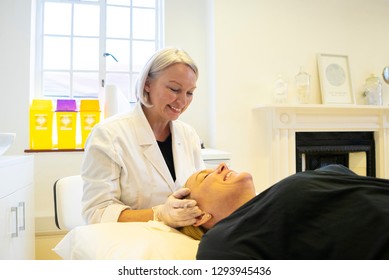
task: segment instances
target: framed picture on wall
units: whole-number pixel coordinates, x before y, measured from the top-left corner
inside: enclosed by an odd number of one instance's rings
[[[322,101],[323,104],[355,104],[355,99],[353,94],[351,81],[349,68],[348,57],[344,55],[322,54],[318,54],[317,59]]]

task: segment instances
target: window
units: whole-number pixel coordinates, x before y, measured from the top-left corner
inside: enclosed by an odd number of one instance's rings
[[[76,99],[85,98],[95,98],[102,94],[105,85],[112,84],[118,86],[131,102],[136,100],[133,90],[136,78],[141,68],[149,56],[162,46],[162,0],[37,0],[37,47],[36,96],[43,98],[72,98]]]

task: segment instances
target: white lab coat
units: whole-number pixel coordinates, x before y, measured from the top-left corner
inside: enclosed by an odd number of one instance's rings
[[[140,104],[137,104],[133,111],[128,113],[114,116],[96,125],[87,140],[81,174],[84,181],[84,191],[82,200],[83,206],[83,216],[87,223],[110,222],[116,222],[121,212],[126,208],[135,209],[146,209],[156,205],[163,204],[171,193],[183,186],[190,175],[199,170],[206,169],[201,154],[200,138],[192,127],[178,120],[171,122],[172,146],[176,178],[176,182],[174,182],[149,124],[144,114]]]

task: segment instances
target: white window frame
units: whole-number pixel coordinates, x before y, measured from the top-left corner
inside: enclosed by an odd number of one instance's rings
[[[100,5],[100,11],[99,58],[99,79],[100,83],[99,90],[95,97],[98,98],[104,94],[104,90],[106,85],[105,81],[106,71],[106,60],[112,57],[104,57],[103,54],[107,52],[105,51],[106,43],[106,32],[105,28],[106,18],[106,6],[107,8],[106,0],[47,0],[37,0],[36,45],[35,68],[35,87],[34,98],[40,99],[41,98],[47,98],[56,99],[58,98],[53,96],[51,97],[46,95],[43,91],[43,76],[44,72],[43,65],[43,40],[44,36],[43,31],[43,8],[45,2],[74,3],[90,4],[95,5]],[[156,29],[155,48],[156,50],[162,47],[164,43],[163,40],[164,36],[163,31],[163,16],[164,12],[163,8],[163,0],[156,0]],[[129,83],[130,87],[128,90],[128,96],[126,96],[130,102],[135,102],[136,100],[133,83],[138,73],[132,70],[132,63],[130,63],[130,68],[128,72],[130,79]],[[70,95],[63,98],[68,98],[77,99],[73,94],[72,85],[70,85]],[[137,41],[132,36],[133,27],[130,25],[131,35],[129,39],[131,47],[133,41]],[[134,61],[131,56],[133,52],[130,52],[130,62]],[[75,71],[70,68],[70,75]],[[131,4],[131,14],[133,7]],[[71,38],[73,38],[73,34],[70,34]],[[70,58],[72,61],[72,54]]]

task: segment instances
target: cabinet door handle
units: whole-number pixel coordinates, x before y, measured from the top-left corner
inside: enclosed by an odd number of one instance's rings
[[[13,232],[11,232],[11,237],[18,237],[18,232],[19,234],[18,229],[19,231],[18,224],[18,207],[11,207],[11,214],[14,213],[15,213],[15,220],[14,218],[15,224],[15,231]]]
[[[26,230],[25,229],[25,202],[19,202],[19,207],[22,208],[21,214],[22,216],[22,225],[19,226],[19,230],[22,231]]]

